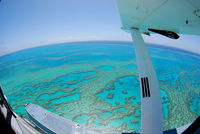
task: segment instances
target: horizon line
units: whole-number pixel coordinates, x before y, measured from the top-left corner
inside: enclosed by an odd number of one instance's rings
[[[8,55],[18,52],[34,48],[36,48],[48,46],[59,44],[68,43],[74,43],[89,42],[111,42],[109,43],[114,42],[120,42],[134,44],[134,42],[126,40],[73,40],[71,41],[63,41],[44,43],[39,44],[39,42],[37,46],[36,46],[24,48],[17,50],[12,51],[4,54],[0,55],[0,59],[1,58]],[[200,53],[195,52],[193,51],[187,50],[183,48],[173,47],[175,46],[170,46],[163,44],[148,42],[144,42],[148,45],[147,46],[151,45],[149,46],[157,46],[163,48],[170,49],[179,50],[186,53],[192,54],[198,56],[200,56]]]

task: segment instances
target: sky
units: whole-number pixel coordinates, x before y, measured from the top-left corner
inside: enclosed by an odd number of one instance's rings
[[[9,53],[23,49],[27,48],[56,43],[65,42],[78,41],[101,40],[131,41],[131,35],[121,30],[121,24],[119,15],[116,7],[115,0],[1,0],[0,5],[0,56]],[[153,34],[150,36],[143,35],[145,42],[168,46],[171,46],[179,48],[188,50],[200,54],[200,36],[186,35],[180,35],[181,37],[177,40],[170,39],[166,37],[157,34]]]

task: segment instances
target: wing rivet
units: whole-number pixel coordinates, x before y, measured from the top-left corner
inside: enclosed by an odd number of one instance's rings
[[[188,24],[188,20],[186,20],[186,24]]]

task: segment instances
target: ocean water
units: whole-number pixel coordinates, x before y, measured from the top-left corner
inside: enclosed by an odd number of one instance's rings
[[[0,57],[0,83],[4,90],[9,102],[16,113],[27,118],[24,108],[25,104],[30,103],[38,104],[50,111],[73,121],[102,129],[127,132],[139,132],[140,128],[141,112],[140,110],[141,106],[138,75],[133,45],[128,42],[76,42],[68,43],[56,44],[23,50]],[[167,129],[178,127],[189,123],[195,120],[200,114],[200,57],[199,55],[176,49],[151,45],[148,48],[152,58],[159,80],[162,98],[164,123],[164,128]]]

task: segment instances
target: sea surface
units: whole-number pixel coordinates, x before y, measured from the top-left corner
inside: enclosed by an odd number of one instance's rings
[[[140,92],[138,74],[134,50],[134,46],[129,42],[108,42],[78,42],[57,44],[27,49],[23,50],[0,57],[0,83],[14,111],[18,114],[27,118],[24,106],[28,103],[33,103],[41,106],[46,109],[67,119],[83,124],[102,129],[127,132],[140,132],[141,109]],[[160,90],[162,97],[164,125],[165,129],[175,128],[192,122],[200,115],[200,55],[177,49],[159,46],[150,44],[148,48],[152,58],[160,84]]]

